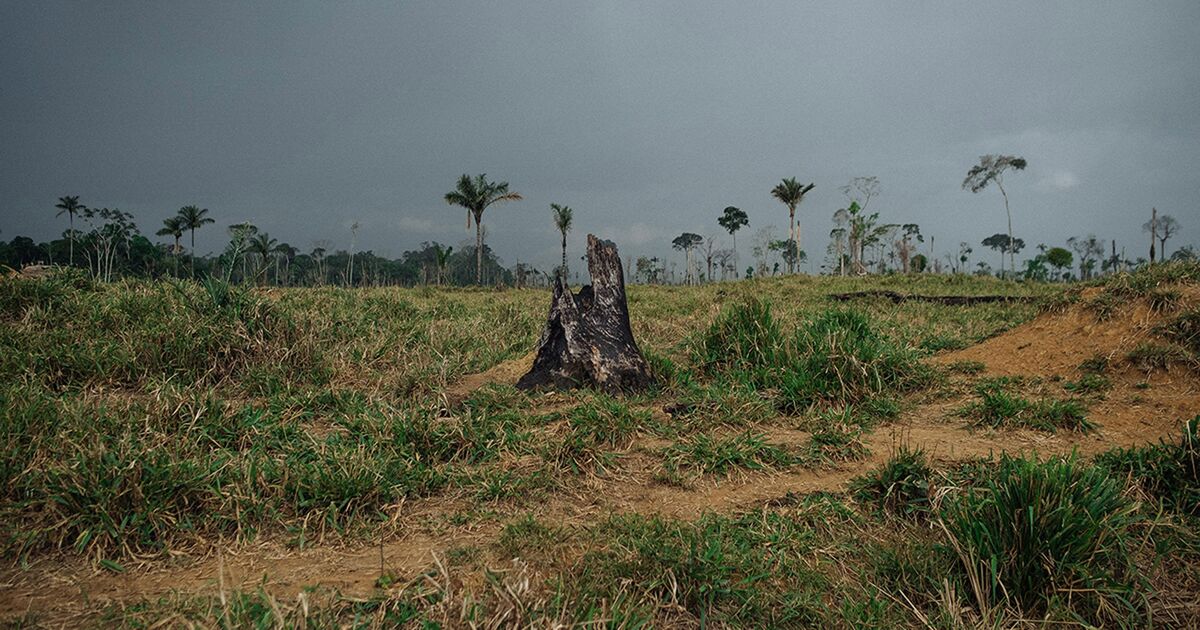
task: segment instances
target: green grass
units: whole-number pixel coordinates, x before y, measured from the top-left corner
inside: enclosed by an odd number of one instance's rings
[[[1162,441],[1157,444],[1109,451],[1098,457],[1097,464],[1117,475],[1127,477],[1154,500],[1162,502],[1168,508],[1190,516],[1200,516],[1200,415],[1184,424],[1179,437],[1174,442]]]
[[[964,626],[979,607],[964,558],[995,558],[996,582],[984,582],[985,608],[1005,627],[1029,612],[1053,620],[1085,619],[1111,625],[1145,610],[1137,598],[1154,596],[1120,545],[1152,568],[1160,552],[1184,569],[1192,562],[1163,532],[1187,541],[1196,504],[1193,442],[1174,442],[1101,456],[1102,476],[1076,461],[1068,474],[1041,463],[977,464],[944,471],[916,450],[903,449],[841,493],[766,498],[742,511],[691,518],[582,512],[562,524],[535,510],[548,500],[572,501],[655,469],[625,466],[658,456],[665,481],[735,484],[738,473],[821,467],[849,470],[868,455],[866,435],[911,406],[940,375],[922,361],[932,353],[977,342],[1033,317],[1040,307],[1027,301],[962,307],[872,300],[835,307],[826,294],[877,288],[932,295],[1059,296],[1060,287],[965,278],[897,277],[876,278],[786,278],[690,287],[629,287],[634,332],[662,383],[648,394],[618,399],[587,391],[546,397],[492,384],[457,402],[442,397],[457,378],[526,354],[536,341],[549,295],[540,290],[244,289],[216,284],[125,282],[103,285],[78,277],[0,282],[0,551],[15,562],[83,556],[101,570],[135,572],[137,563],[256,541],[302,547],[320,544],[373,545],[394,535],[396,505],[452,505],[423,527],[491,531],[447,549],[445,563],[411,575],[385,572],[376,593],[354,598],[314,589],[305,603],[256,590],[168,598],[110,606],[99,624],[120,627],[163,625],[353,627],[366,625],[485,624],[517,610],[524,625],[591,624],[609,627],[863,627]],[[1028,399],[1020,392],[1044,383],[989,381],[997,398],[978,409],[1005,426],[1087,430],[1083,399]],[[1019,595],[1039,569],[1027,557],[1057,553],[1047,598]],[[1106,365],[1095,365],[1064,386],[1080,397],[1102,394]],[[1061,526],[1073,541],[1036,541],[1013,532],[1028,518],[1044,532]],[[812,433],[804,442],[787,445],[765,436],[780,427]],[[1149,502],[1144,511],[1119,516],[1134,503],[1113,500],[1108,486]],[[1123,280],[1162,293],[1166,270],[1155,281]],[[975,378],[983,366],[959,363],[949,370]],[[1188,312],[1178,305],[1162,307],[1174,323]],[[1155,526],[1159,505],[1178,521]],[[1088,585],[1097,589],[1068,597],[1068,590]],[[1166,338],[1184,349],[1186,337]]]
[[[704,475],[727,475],[735,471],[748,471],[784,468],[804,461],[784,447],[768,443],[764,435],[747,432],[726,437],[715,437],[709,434],[702,433],[668,447],[664,452],[663,467],[672,478],[685,474]]]
[[[1003,381],[983,381],[976,388],[977,400],[967,404],[958,410],[959,415],[967,417],[974,425],[991,428],[1014,427],[1025,427],[1052,432],[1062,429],[1085,433],[1095,430],[1095,425],[1088,419],[1086,406],[1078,399],[1061,399],[1043,398],[1032,401],[1015,392]]]
[[[1069,458],[1042,462],[1004,457],[994,473],[947,504],[943,517],[952,548],[961,561],[964,582],[970,584],[980,611],[1011,607],[1030,615],[1065,606],[1073,617],[1090,624],[1145,623],[1146,603],[1141,595],[1132,554],[1130,530],[1138,518],[1136,504],[1124,497],[1121,485],[1105,471]]]
[[[851,481],[850,490],[855,498],[889,513],[912,518],[921,517],[929,513],[933,482],[933,472],[922,450],[901,446],[887,463]]]
[[[741,387],[758,391],[771,390],[779,408],[788,411],[800,411],[821,404],[853,404],[884,393],[910,391],[930,383],[932,371],[920,361],[917,352],[890,339],[880,333],[862,313],[849,309],[829,309],[806,322],[787,335],[773,317],[770,305],[755,298],[727,309],[714,321],[697,344],[696,359],[702,370],[711,377],[724,377]]]

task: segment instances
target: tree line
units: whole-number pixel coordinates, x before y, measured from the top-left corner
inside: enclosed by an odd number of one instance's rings
[[[355,252],[358,224],[352,224],[349,249],[333,250],[331,240],[317,240],[305,251],[271,237],[268,232],[248,222],[226,226],[229,240],[220,254],[202,256],[195,251],[195,232],[216,222],[205,207],[185,205],[154,233],[171,241],[153,244],[139,229],[132,214],[117,209],[88,207],[76,196],[60,197],[54,207],[69,226],[60,238],[41,244],[21,235],[0,244],[0,264],[17,270],[32,263],[81,267],[98,280],[111,280],[122,275],[194,277],[212,276],[239,283],[285,286],[345,285],[492,285],[545,286],[557,278],[578,280],[580,272],[570,273],[566,239],[574,223],[574,209],[559,203],[550,204],[550,217],[561,238],[561,263],[550,270],[540,270],[525,262],[506,268],[487,244],[484,213],[495,204],[523,200],[507,183],[463,174],[443,200],[466,211],[467,228],[475,226],[475,240],[455,247],[432,241],[392,259],[367,251]],[[1037,245],[1038,252],[1018,268],[1014,257],[1025,248],[1025,240],[1015,236],[1005,175],[1026,169],[1027,161],[1015,155],[984,155],[968,171],[961,188],[976,194],[993,185],[1002,195],[1008,231],[983,238],[980,245],[1000,253],[998,271],[982,259],[971,265],[974,248],[966,241],[939,256],[932,236],[927,239],[917,223],[885,222],[870,204],[883,192],[878,177],[855,177],[839,188],[848,203],[831,214],[833,224],[821,269],[827,274],[852,275],[895,273],[970,273],[1040,281],[1085,279],[1166,258],[1167,243],[1182,227],[1174,217],[1154,211],[1142,229],[1150,235],[1149,259],[1124,254],[1126,249],[1092,235],[1069,238],[1064,246]],[[788,211],[788,235],[780,238],[771,224],[757,229],[751,246],[753,262],[742,268],[737,245],[737,233],[750,225],[746,211],[727,205],[714,222],[733,242],[727,249],[718,237],[684,232],[670,242],[683,257],[681,270],[675,258],[644,256],[626,262],[627,281],[647,283],[695,283],[796,273],[809,256],[801,246],[801,203],[816,184],[785,177],[768,193]],[[1195,258],[1193,247],[1178,247],[1170,258]]]

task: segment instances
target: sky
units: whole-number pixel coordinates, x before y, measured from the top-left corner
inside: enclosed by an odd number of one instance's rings
[[[992,187],[975,195],[960,187],[967,171],[986,152],[1023,156],[1030,166],[1006,177],[1016,237],[1053,246],[1090,233],[1116,242],[1130,257],[1147,255],[1149,237],[1140,230],[1153,206],[1184,226],[1167,248],[1200,243],[1200,2],[725,2],[71,2],[11,0],[0,4],[0,239],[23,233],[45,241],[67,228],[53,207],[58,196],[79,195],[83,203],[133,212],[143,232],[152,235],[181,205],[200,204],[218,221],[196,233],[198,252],[220,251],[230,224],[247,221],[306,252],[320,239],[349,248],[352,223],[360,223],[355,249],[395,257],[425,241],[473,242],[463,211],[442,200],[462,172],[507,181],[525,200],[492,207],[484,215],[488,242],[506,265],[524,261],[549,270],[559,258],[559,240],[548,204],[570,205],[577,221],[567,246],[580,255],[588,232],[614,240],[624,256],[655,255],[682,259],[669,242],[684,230],[730,242],[715,220],[729,204],[747,211],[751,225],[737,235],[744,262],[756,232],[768,224],[785,237],[788,211],[769,192],[785,176],[816,184],[798,210],[809,271],[819,270],[836,210],[848,204],[839,188],[855,176],[878,176],[883,193],[870,204],[886,223],[919,223],[939,258],[965,240],[994,267],[999,257],[978,242],[1006,228],[1002,197]]]

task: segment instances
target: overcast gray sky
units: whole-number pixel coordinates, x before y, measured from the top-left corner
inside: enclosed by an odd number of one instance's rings
[[[669,253],[669,240],[683,231],[725,236],[714,220],[727,204],[747,210],[752,224],[738,236],[744,253],[758,227],[774,223],[786,235],[786,211],[768,192],[784,176],[817,184],[800,209],[806,250],[822,259],[833,212],[846,204],[838,188],[853,176],[878,175],[884,192],[872,205],[887,222],[916,222],[937,239],[938,255],[969,240],[981,257],[980,239],[1005,229],[1002,199],[994,189],[974,195],[959,187],[968,168],[985,152],[1013,153],[1028,158],[1030,168],[1007,178],[1016,235],[1034,246],[1092,232],[1142,256],[1148,239],[1140,229],[1152,205],[1182,221],[1184,229],[1167,247],[1200,242],[1197,186],[1200,170],[1200,2],[779,2],[196,2],[36,2],[0,4],[0,239],[28,233],[42,241],[66,228],[53,209],[56,197],[73,193],[86,204],[130,210],[149,235],[183,204],[207,206],[218,223],[197,233],[201,253],[222,247],[227,224],[248,220],[306,252],[317,238],[349,246],[349,224],[360,221],[359,247],[394,257],[428,239],[455,244],[468,238],[463,213],[441,200],[462,172],[507,180],[526,200],[487,210],[488,240],[504,261],[553,266],[559,249],[548,206],[552,201],[575,207],[577,227],[569,242],[577,254],[588,231],[614,239],[625,255]]]

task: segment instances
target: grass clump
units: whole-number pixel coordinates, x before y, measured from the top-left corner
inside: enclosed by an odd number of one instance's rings
[[[798,463],[799,459],[785,448],[769,443],[764,435],[748,432],[726,437],[716,437],[703,433],[669,447],[664,452],[664,469],[671,478],[687,473],[699,475],[710,474],[725,476],[737,471],[748,471],[781,468]]]
[[[890,460],[877,468],[851,481],[850,488],[852,494],[858,500],[875,506],[887,513],[911,518],[924,516],[929,512],[933,472],[928,463],[925,453],[920,449],[913,449],[902,445]]]
[[[1192,307],[1157,328],[1156,332],[1161,335],[1187,349],[1196,359],[1200,359],[1200,308]]]
[[[959,415],[969,418],[974,425],[995,428],[1010,426],[1022,426],[1050,432],[1064,429],[1086,433],[1095,429],[1095,425],[1087,418],[1085,405],[1077,399],[1041,399],[1032,401],[1012,392],[1001,382],[988,381],[980,384],[976,390],[979,399],[959,409]]]
[[[1084,395],[1101,393],[1106,391],[1111,388],[1111,382],[1107,377],[1102,374],[1091,372],[1085,372],[1077,381],[1068,381],[1063,383],[1064,390],[1077,395]]]
[[[777,405],[784,410],[801,410],[820,403],[844,404],[854,403],[882,393],[911,390],[929,382],[933,372],[920,361],[916,351],[892,342],[875,330],[866,316],[853,309],[833,309],[825,311],[799,327],[791,338],[784,335],[772,315],[769,305],[759,300],[750,300],[725,310],[702,336],[696,355],[703,370],[711,376],[726,376],[734,382],[753,390],[776,392]]]
[[[1097,457],[1096,464],[1116,474],[1127,476],[1149,495],[1171,509],[1190,516],[1200,516],[1200,415],[1185,423],[1180,436],[1175,442],[1161,441],[1154,445],[1111,450]]]
[[[981,611],[1012,607],[1025,614],[1035,614],[1062,605],[1087,624],[1133,623],[1145,613],[1145,604],[1137,592],[1137,572],[1130,555],[1128,530],[1136,522],[1136,505],[1123,496],[1121,485],[1104,470],[1083,464],[1073,458],[1041,462],[1003,457],[995,471],[947,505],[943,512],[943,521],[951,543],[961,561],[961,569],[976,598]]]
[[[824,609],[820,598],[828,581],[801,560],[812,550],[814,532],[806,522],[782,512],[770,511],[762,514],[754,513],[735,518],[707,514],[694,522],[633,515],[615,517],[596,533],[600,548],[587,554],[573,573],[568,588],[578,600],[610,601],[622,584],[633,584],[642,600],[687,613],[682,625],[728,627],[798,627],[822,625]]]
[[[1143,342],[1135,347],[1126,354],[1126,358],[1129,362],[1146,371],[1161,370],[1166,369],[1174,364],[1186,362],[1189,358],[1186,352],[1178,346]]]
[[[557,462],[561,466],[575,472],[605,468],[612,461],[612,452],[629,447],[637,433],[651,424],[650,412],[632,409],[624,403],[607,395],[598,394],[566,412],[566,434],[546,457]]]

